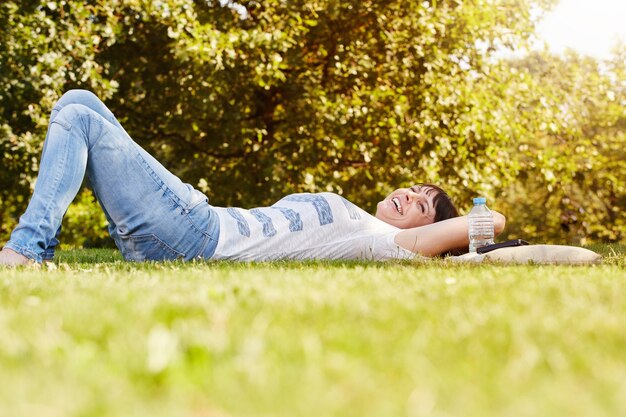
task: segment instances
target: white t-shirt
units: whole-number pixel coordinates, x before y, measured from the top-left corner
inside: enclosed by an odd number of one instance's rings
[[[397,245],[394,241],[395,236],[401,230],[374,217],[339,195],[331,193],[308,194],[310,193],[288,195],[271,206],[251,209],[213,207],[220,220],[220,230],[219,239],[213,259],[222,259],[252,261],[260,261],[282,259],[361,259],[365,260],[408,259],[415,258],[415,254]]]

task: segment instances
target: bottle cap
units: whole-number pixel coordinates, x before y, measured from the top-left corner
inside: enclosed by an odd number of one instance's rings
[[[486,202],[486,198],[484,197],[475,197],[477,198],[473,198],[473,203],[476,204],[485,204]]]

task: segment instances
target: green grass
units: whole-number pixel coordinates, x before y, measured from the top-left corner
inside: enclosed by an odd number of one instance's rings
[[[183,416],[206,417],[239,416],[408,416],[626,416],[626,246],[593,246],[606,256],[602,265],[585,267],[538,266],[454,265],[438,260],[418,263],[282,262],[263,264],[204,263],[125,264],[114,251],[62,251],[55,269],[41,271],[0,269],[0,416]]]

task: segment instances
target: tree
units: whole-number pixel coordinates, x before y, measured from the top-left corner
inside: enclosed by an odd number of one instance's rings
[[[287,193],[299,191],[336,191],[368,210],[391,189],[419,181],[441,183],[466,209],[474,194],[485,194],[510,210],[509,218],[518,216],[510,191],[523,176],[535,179],[535,170],[547,167],[546,153],[561,152],[543,126],[561,126],[566,120],[561,112],[544,113],[540,98],[558,93],[557,84],[546,84],[534,67],[503,59],[497,52],[504,46],[516,49],[526,44],[534,29],[531,11],[548,8],[553,0],[436,1],[274,0],[229,2],[196,0],[86,2],[56,1],[6,2],[0,7],[0,21],[9,29],[2,33],[0,84],[8,93],[0,98],[0,149],[7,169],[1,178],[2,232],[6,234],[23,208],[37,168],[33,162],[43,140],[47,111],[64,90],[74,87],[89,88],[105,99],[132,136],[179,176],[206,192],[214,204],[251,206],[270,203]],[[582,232],[596,238],[622,239],[623,234],[612,235],[601,228]],[[528,184],[528,189],[549,190],[550,180],[545,177]],[[617,111],[598,95],[599,105],[588,111],[607,112]],[[593,162],[593,175],[603,167],[600,156],[584,152]],[[622,201],[624,190],[613,189],[606,198]],[[554,167],[567,172],[568,161],[556,158]],[[592,185],[572,177],[572,184],[580,184],[581,193]],[[558,201],[548,200],[556,211],[565,209]],[[609,116],[597,113],[599,120],[613,120]],[[535,237],[550,235],[536,228]],[[529,151],[519,151],[529,141]]]
[[[545,55],[537,53],[514,63],[513,67],[530,75],[541,88],[533,89],[520,110],[524,118],[535,121],[530,135],[519,140],[517,148],[521,165],[519,176],[521,181],[513,185],[506,194],[506,209],[519,213],[511,226],[513,230],[525,236],[577,243],[596,241],[619,242],[626,236],[626,194],[625,190],[626,170],[625,160],[626,130],[626,114],[623,109],[626,102],[626,49],[622,48],[607,63],[570,53],[563,57]]]
[[[94,20],[90,20],[90,7],[77,1],[49,2],[31,0],[1,2],[0,7],[0,24],[4,28],[0,33],[0,154],[3,168],[0,172],[0,240],[6,240],[19,215],[24,209],[34,186],[41,146],[46,133],[47,117],[54,103],[65,89],[79,86],[90,89],[106,99],[112,95],[116,87],[115,81],[104,78],[105,69],[94,60],[99,47],[99,33],[107,33],[107,28],[98,25]],[[102,224],[104,218],[92,208],[93,220]],[[104,234],[101,226],[98,235]]]

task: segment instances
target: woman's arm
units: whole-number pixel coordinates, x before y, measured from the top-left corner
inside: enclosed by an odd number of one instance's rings
[[[396,235],[395,239],[395,243],[402,247],[415,253],[427,256],[435,256],[451,250],[463,248],[469,246],[468,231],[468,220],[467,216],[460,216],[435,223],[410,229],[403,230]],[[492,210],[494,218],[494,229],[495,235],[500,234],[504,228],[506,220],[504,215]]]

